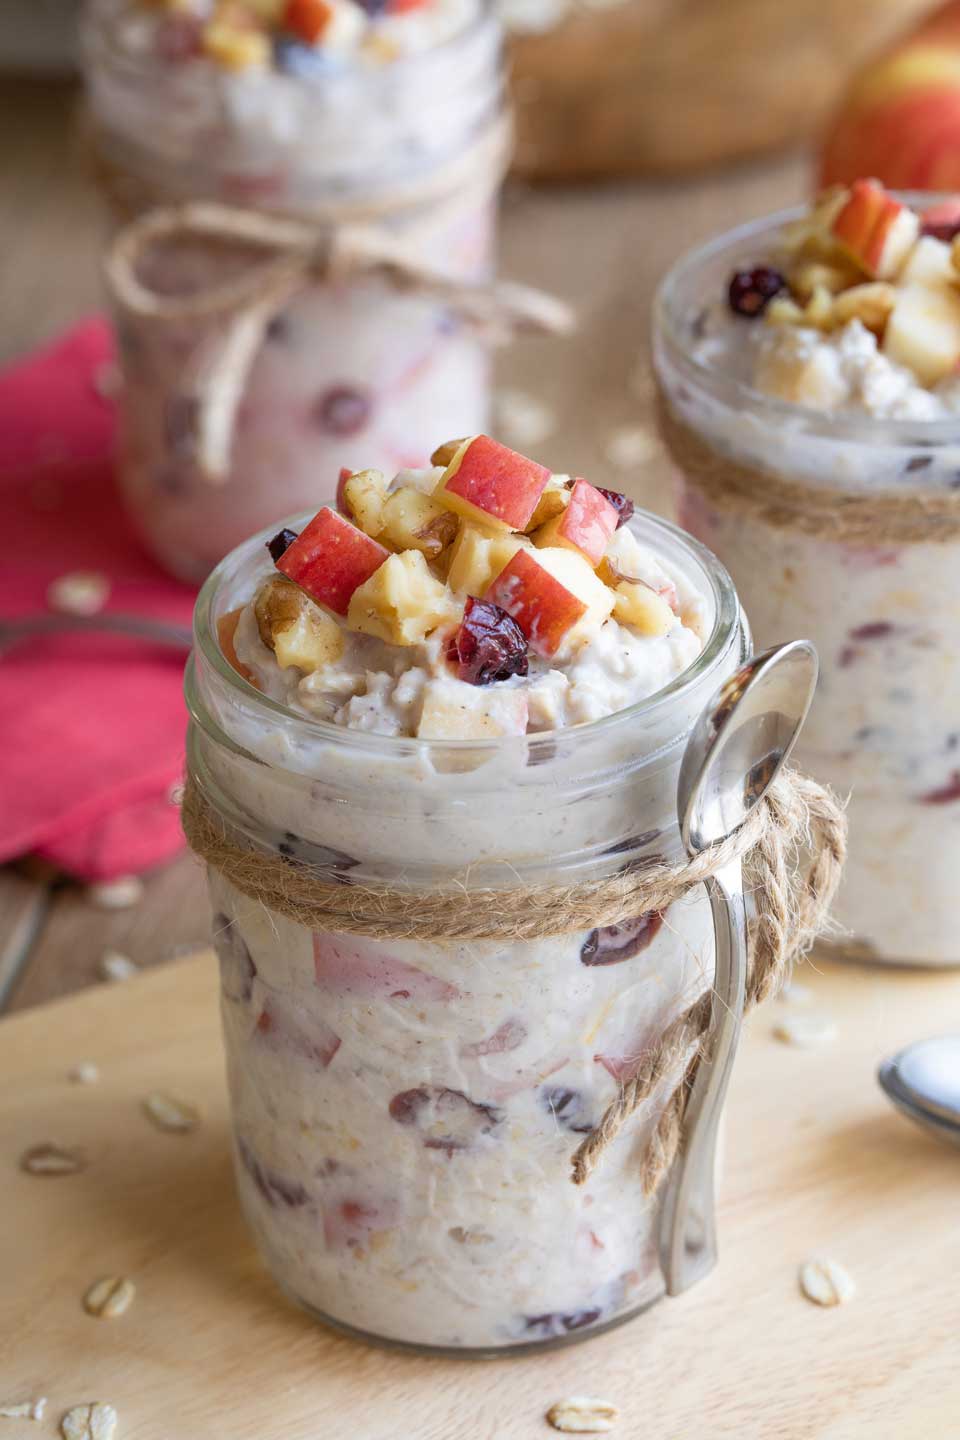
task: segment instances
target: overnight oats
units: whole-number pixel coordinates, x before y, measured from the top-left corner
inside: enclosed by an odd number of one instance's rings
[[[670,1022],[712,985],[714,946],[709,903],[700,887],[661,912],[639,913],[621,924],[531,935],[524,895],[624,875],[683,858],[676,811],[678,768],[691,725],[747,651],[738,602],[724,570],[695,541],[611,491],[548,470],[481,435],[440,448],[430,468],[342,473],[336,505],[259,535],[228,557],[206,583],[198,604],[195,655],[188,675],[190,839],[208,859],[240,1196],[264,1257],[283,1289],[315,1313],[352,1332],[433,1349],[491,1351],[576,1340],[639,1311],[664,1293],[657,1243],[658,1197],[644,1194],[640,1161],[684,1064],[636,1111],[583,1184],[571,1183],[571,1158]],[[438,916],[436,939],[425,938],[419,913],[357,930],[305,919],[292,898],[304,867],[325,877],[329,909],[348,920],[373,887],[413,893]],[[492,896],[488,938],[459,938],[461,916],[474,888]],[[228,881],[215,855],[224,835],[250,859],[247,878]],[[216,818],[206,847],[196,843],[196,806]]]
[[[803,632],[817,644],[822,681],[797,753],[805,769],[849,795],[850,855],[834,914],[844,932],[836,948],[855,958],[942,966],[960,962],[960,906],[956,883],[960,839],[960,288],[960,201],[894,197],[873,181],[824,194],[808,211],[779,215],[732,232],[680,261],[660,289],[654,344],[664,433],[682,477],[681,522],[717,553],[734,578],[760,646]]]
[[[482,281],[492,272],[497,194],[509,151],[499,30],[482,0],[279,0],[155,0],[89,0],[84,27],[84,62],[94,159],[118,221],[154,206],[201,200],[309,222],[323,235],[359,224],[389,235],[426,267],[464,282]],[[490,389],[489,346],[450,306],[366,275],[309,282],[270,316],[248,369],[215,474],[189,443],[190,400],[177,385],[180,374],[221,339],[214,324],[147,325],[112,296],[122,372],[120,476],[129,509],[147,543],[166,567],[187,580],[201,579],[227,551],[278,514],[317,504],[317,478],[363,460],[387,472],[425,463],[436,434],[475,432],[486,423]],[[160,295],[202,295],[256,261],[255,251],[229,235],[156,247],[143,261],[143,280]]]

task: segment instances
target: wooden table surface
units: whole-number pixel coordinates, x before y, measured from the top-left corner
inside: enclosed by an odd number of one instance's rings
[[[498,384],[540,399],[555,418],[553,431],[535,452],[558,469],[599,477],[655,509],[667,510],[666,467],[649,427],[650,391],[643,364],[650,303],[657,280],[678,254],[712,232],[801,197],[808,178],[803,156],[726,172],[691,182],[536,190],[517,185],[508,190],[503,211],[502,273],[542,285],[577,304],[581,323],[577,336],[561,343],[527,341],[499,359]],[[103,231],[101,207],[81,164],[75,130],[76,90],[66,83],[0,80],[0,362],[11,360],[99,305],[97,258]],[[209,918],[200,871],[186,855],[148,878],[142,903],[117,913],[97,909],[82,889],[26,863],[0,871],[0,1010],[28,1007],[95,982],[104,949],[115,948],[147,967],[203,945]],[[649,436],[649,457],[631,470],[612,465],[605,449],[638,429],[637,447]]]

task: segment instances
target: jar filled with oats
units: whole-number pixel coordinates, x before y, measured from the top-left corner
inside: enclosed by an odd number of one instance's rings
[[[960,511],[960,270],[958,266],[959,202],[890,195],[874,182],[860,181],[804,209],[746,225],[685,256],[664,281],[655,310],[655,360],[661,392],[663,432],[678,468],[681,521],[719,556],[733,575],[761,646],[801,630],[816,643],[822,681],[798,751],[805,768],[849,797],[850,855],[834,913],[841,927],[834,948],[851,958],[917,965],[960,964],[960,901],[955,880],[960,857]]]
[[[371,226],[399,241],[425,266],[459,280],[482,280],[492,269],[497,193],[510,149],[498,28],[482,0],[215,0],[157,3],[140,0],[89,0],[82,30],[93,159],[118,221],[156,205],[204,200],[307,221],[323,233],[345,226]],[[488,346],[443,299],[405,292],[379,275],[326,274],[273,312],[245,363],[228,435],[221,436],[222,472],[211,479],[186,439],[191,418],[165,377],[201,354],[210,337],[201,320],[147,333],[115,304],[122,370],[120,478],[129,509],[144,539],[167,569],[188,580],[200,579],[235,544],[275,516],[332,496],[339,468],[365,461],[389,471],[424,462],[436,434],[467,434],[484,427],[489,397]],[[158,247],[142,261],[144,283],[165,296],[197,296],[232,278],[256,251],[209,240]]]

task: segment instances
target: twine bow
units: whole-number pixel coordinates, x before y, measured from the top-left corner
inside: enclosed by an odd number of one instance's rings
[[[429,891],[373,885],[336,874],[333,868],[297,863],[242,842],[211,803],[195,777],[188,779],[181,812],[189,846],[242,894],[308,928],[359,934],[379,939],[458,940],[526,940],[562,935],[623,922],[650,911],[663,911],[737,856],[741,857],[757,915],[752,929],[746,997],[748,1011],[769,996],[783,980],[792,961],[807,950],[824,929],[845,856],[846,826],[844,814],[829,790],[795,771],[785,771],[772,783],[766,797],[732,837],[675,866],[661,863],[571,885],[504,889],[472,887],[467,874]],[[574,1184],[584,1185],[602,1155],[639,1107],[680,1070],[684,1076],[667,1100],[642,1163],[644,1193],[653,1194],[670,1167],[680,1142],[688,1093],[702,1056],[702,1044],[711,1023],[711,995],[708,990],[673,1022],[640,1064],[572,1158]]]
[[[421,296],[442,305],[493,343],[517,334],[552,335],[568,333],[574,321],[566,304],[532,287],[505,282],[469,282],[424,267],[411,248],[378,226],[359,224],[332,225],[212,203],[196,202],[153,210],[128,224],[116,237],[105,258],[105,276],[121,334],[189,325],[200,333],[193,336],[186,359],[178,357],[170,406],[178,416],[177,459],[191,461],[210,483],[226,482],[235,420],[249,372],[270,321],[301,291],[320,282],[339,283],[360,277],[380,279],[397,292]],[[148,281],[144,262],[163,248],[198,244],[245,255],[252,249],[263,254],[240,274],[181,294],[168,294]]]

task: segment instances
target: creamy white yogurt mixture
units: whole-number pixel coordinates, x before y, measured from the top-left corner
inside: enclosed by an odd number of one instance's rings
[[[837,943],[866,958],[944,965],[960,963],[960,917],[955,879],[960,858],[960,550],[957,543],[846,545],[787,526],[771,528],[744,510],[707,502],[692,486],[680,495],[680,521],[717,554],[733,575],[759,647],[802,634],[815,641],[822,665],[818,694],[798,747],[798,761],[849,798],[850,856],[833,914],[841,928]],[[931,386],[884,354],[876,336],[855,319],[831,333],[733,316],[718,296],[719,252],[707,277],[690,276],[685,347],[708,373],[702,380],[682,372],[668,346],[658,344],[658,374],[674,414],[720,456],[800,483],[838,485],[856,494],[882,490],[907,495],[956,488],[960,474],[960,419],[960,379],[950,374]],[[779,263],[779,236],[774,227],[757,235],[747,258],[742,238],[730,251],[727,275],[743,263]],[[788,396],[800,366],[806,403],[766,407],[766,400]],[[730,377],[744,386],[733,399],[713,377]]]
[[[639,1162],[663,1097],[645,1107],[583,1188],[569,1181],[569,1158],[665,1025],[713,976],[710,908],[701,895],[624,925],[528,942],[390,942],[307,930],[262,907],[211,874],[240,1198],[268,1265],[287,1292],[323,1316],[364,1333],[427,1346],[491,1349],[577,1336],[642,1307],[663,1292],[656,1247],[657,1207],[640,1190]],[[245,831],[289,857],[325,865],[346,884],[393,877],[414,885],[455,883],[467,868],[477,884],[556,883],[564,873],[595,876],[653,855],[679,855],[674,798],[683,737],[714,689],[742,658],[742,636],[734,627],[705,670],[664,703],[586,730],[574,727],[578,704],[610,711],[679,676],[703,645],[693,629],[670,646],[642,636],[621,646],[623,626],[606,626],[551,670],[482,687],[446,682],[481,694],[525,684],[531,695],[556,686],[561,729],[450,754],[408,739],[417,693],[440,681],[437,655],[378,644],[335,667],[349,693],[336,729],[316,723],[315,701],[260,643],[248,610],[236,639],[238,654],[287,710],[270,714],[248,687],[213,677],[199,661],[198,705],[243,750],[239,755],[194,726],[191,768]],[[713,629],[718,603],[700,559],[661,523],[639,515],[618,545],[673,581],[704,636]],[[218,591],[217,610],[232,611],[270,571],[260,542]]]

